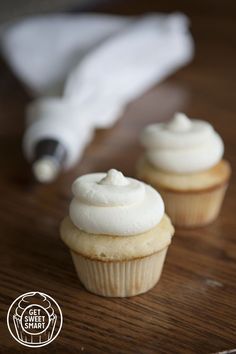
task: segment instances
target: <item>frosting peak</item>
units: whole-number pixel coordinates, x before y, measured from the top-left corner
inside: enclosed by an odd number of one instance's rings
[[[209,123],[201,120],[189,119],[184,113],[176,113],[171,121],[162,123],[153,124],[146,127],[141,137],[141,141],[146,149],[146,155],[149,161],[156,167],[168,172],[179,173],[194,173],[209,169],[218,163],[223,156],[224,148],[223,142],[221,138]]]
[[[151,187],[135,179],[124,177],[122,173],[113,169],[105,173],[98,173],[90,174],[80,177],[73,183],[72,188],[74,198],[70,205],[70,217],[75,226],[89,233],[122,236],[134,235],[148,231],[159,223],[164,214],[164,205],[161,197],[158,192]]]
[[[108,185],[113,185],[120,186],[129,184],[129,182],[127,178],[126,179],[122,173],[123,172],[118,171],[114,169],[110,169],[107,173],[105,177],[99,182],[98,182],[99,184]]]
[[[187,131],[191,129],[191,122],[190,120],[185,114],[181,113],[176,113],[171,121],[169,122],[168,127],[171,131],[176,132],[180,132]]]

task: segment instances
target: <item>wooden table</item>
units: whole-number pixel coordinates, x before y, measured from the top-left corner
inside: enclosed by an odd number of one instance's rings
[[[86,292],[77,279],[68,250],[60,240],[58,230],[59,222],[67,213],[71,195],[70,186],[75,177],[88,172],[105,171],[113,166],[120,169],[127,175],[133,176],[135,172],[135,163],[141,151],[138,140],[139,133],[146,124],[157,120],[170,118],[175,111],[184,111],[191,117],[200,117],[210,121],[225,140],[225,155],[234,169],[236,161],[235,129],[236,111],[235,83],[236,79],[235,70],[236,47],[232,47],[236,32],[236,23],[233,19],[232,11],[234,7],[232,1],[226,1],[222,9],[215,3],[212,13],[201,2],[191,10],[187,3],[183,9],[191,16],[193,33],[196,43],[196,54],[193,62],[129,106],[121,120],[110,131],[100,131],[87,149],[81,162],[70,172],[61,176],[56,182],[50,185],[39,185],[33,182],[29,168],[22,155],[21,149],[24,109],[29,97],[4,64],[0,63],[0,170],[0,233],[1,237],[0,276],[0,307],[1,311],[0,334],[0,353],[80,353],[212,353],[236,348],[236,260],[235,175],[233,175],[221,215],[211,226],[187,231],[177,230],[168,254],[161,280],[157,286],[145,295],[127,299],[112,299],[99,297]],[[45,292],[57,300],[63,310],[64,322],[60,336],[47,347],[35,349],[26,348],[17,343],[10,335],[6,326],[6,313],[12,301],[21,294],[34,290]],[[139,12],[158,9],[154,2],[150,1],[150,8],[147,1],[133,10],[125,4],[117,6],[118,12]],[[160,9],[175,10],[175,1],[171,8],[160,4]]]

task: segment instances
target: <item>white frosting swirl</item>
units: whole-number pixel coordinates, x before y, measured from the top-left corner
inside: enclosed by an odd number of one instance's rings
[[[144,131],[141,137],[141,142],[147,150],[146,153],[148,160],[155,166],[165,171],[176,173],[193,173],[208,169],[217,164],[222,158],[224,151],[224,145],[221,138],[209,123],[201,120],[190,120],[187,116],[182,113],[176,113],[171,121],[166,123],[159,123],[147,126]]]
[[[122,236],[134,235],[148,231],[159,223],[164,214],[164,206],[162,198],[156,190],[140,181],[130,178],[124,177],[122,173],[113,169],[105,173],[97,173],[85,175],[76,179],[72,186],[72,191],[75,196],[70,205],[70,217],[75,226],[89,233]]]

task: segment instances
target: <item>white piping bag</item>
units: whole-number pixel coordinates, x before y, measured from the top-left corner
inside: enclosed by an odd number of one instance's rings
[[[108,128],[113,125],[124,110],[127,104],[142,94],[156,83],[160,81],[191,60],[193,53],[193,42],[188,30],[188,19],[183,15],[178,13],[170,15],[151,14],[137,19],[126,21],[118,32],[102,42],[85,56],[68,76],[65,83],[62,97],[50,97],[38,99],[29,106],[27,113],[28,125],[23,142],[24,153],[29,161],[34,161],[33,168],[36,178],[42,182],[47,182],[53,180],[62,168],[68,169],[74,165],[82,155],[84,149],[91,140],[96,128]]]

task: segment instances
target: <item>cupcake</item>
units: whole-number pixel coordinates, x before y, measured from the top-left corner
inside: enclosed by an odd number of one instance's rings
[[[43,294],[35,292],[31,292],[24,296],[19,302],[16,308],[13,316],[13,320],[17,337],[21,342],[30,346],[34,346],[43,345],[49,342],[53,336],[57,318],[56,314],[55,314],[50,302]]]
[[[61,237],[70,250],[79,279],[86,289],[95,294],[112,297],[128,297],[143,293],[154,287],[160,277],[167,250],[174,232],[169,218],[165,215],[163,200],[157,191],[144,183],[134,179],[125,177],[120,172],[113,169],[105,173],[97,173],[85,175],[76,179],[72,186],[74,197],[70,205],[69,216],[64,219],[61,225]]]
[[[171,121],[147,126],[141,136],[141,142],[146,150],[145,155],[138,161],[137,170],[137,177],[150,184],[159,191],[164,200],[166,210],[172,221],[176,225],[186,227],[192,227],[204,225],[210,223],[218,216],[228,184],[231,172],[230,164],[222,158],[224,151],[224,145],[222,139],[209,123],[201,120],[190,119],[182,113],[177,113]]]

